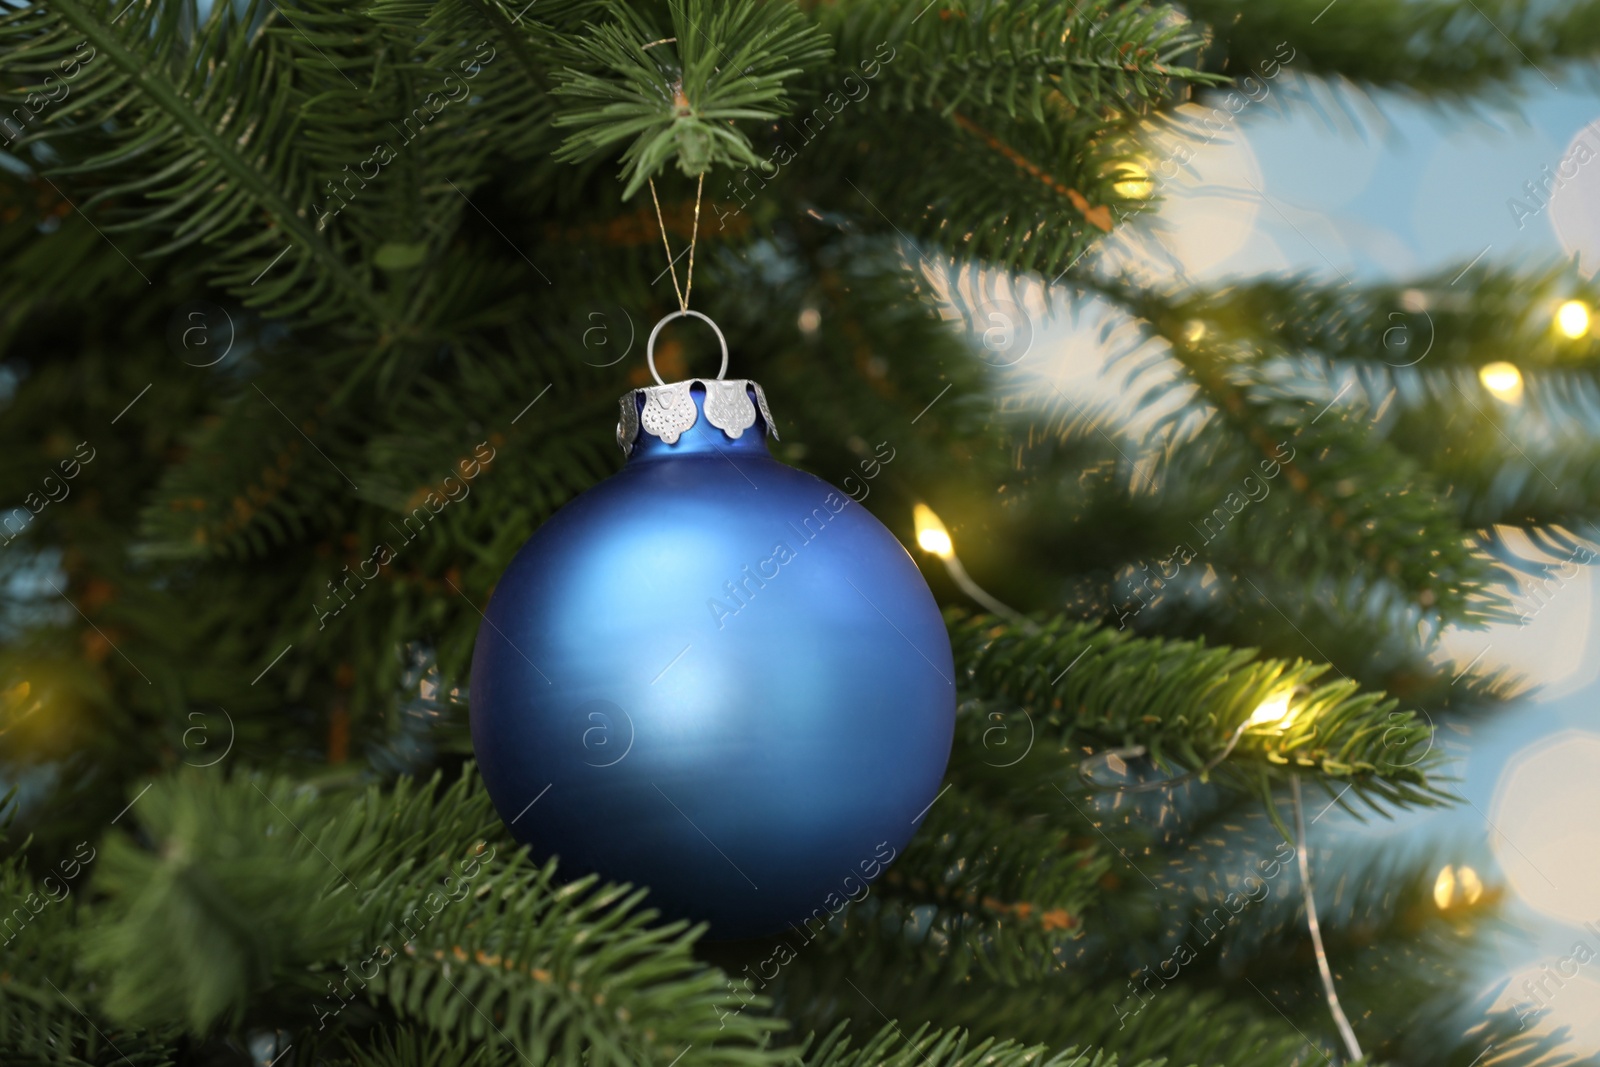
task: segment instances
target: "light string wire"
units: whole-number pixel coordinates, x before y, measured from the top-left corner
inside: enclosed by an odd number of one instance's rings
[[[1039,632],[1039,626],[1022,613],[991,595],[968,574],[952,547],[948,556],[943,561],[952,580],[968,596],[991,612],[1009,620],[1030,634]]]
[[[676,273],[675,261],[668,238],[663,215],[653,178],[648,181],[673,284],[681,312],[688,312],[691,293],[703,188],[704,172],[698,176],[688,261],[684,286],[680,289]]]
[[[1308,926],[1330,1014],[1349,1055],[1353,1061],[1362,1061],[1363,1053],[1356,1036],[1340,1002],[1321,934],[1309,864],[1301,791],[1300,776],[1294,773],[1291,777],[1292,796],[1296,835],[1297,864],[1301,882]]]
[[[1275,720],[1262,720],[1252,716],[1241,722],[1230,735],[1223,748],[1197,768],[1169,777],[1131,784],[1102,783],[1093,776],[1100,765],[1109,764],[1112,758],[1123,760],[1142,757],[1149,754],[1148,747],[1139,744],[1110,749],[1087,756],[1078,763],[1078,774],[1084,785],[1094,791],[1121,793],[1145,793],[1174,787],[1196,780],[1202,780],[1232,754],[1248,730],[1255,725],[1270,727]],[[1308,692],[1307,687],[1296,685],[1287,698],[1292,699]]]
[[[1080,777],[1087,786],[1095,791],[1129,793],[1144,793],[1172,787],[1203,777],[1223,762],[1234,750],[1251,722],[1247,719],[1237,727],[1223,749],[1199,768],[1168,778],[1134,784],[1118,785],[1098,782],[1092,776],[1094,762],[1113,756],[1120,758],[1137,758],[1147,754],[1146,746],[1139,745],[1102,752],[1080,761],[1078,769]]]
[[[1309,861],[1300,776],[1294,773],[1290,778],[1295,830],[1296,857],[1308,927],[1330,1016],[1352,1062],[1364,1060],[1363,1051],[1339,999],[1320,928]],[[1233,733],[1223,750],[1200,768],[1164,780],[1126,785],[1101,784],[1092,779],[1089,765],[1108,756],[1137,757],[1145,754],[1144,745],[1102,753],[1079,762],[1079,774],[1085,785],[1097,791],[1123,793],[1140,793],[1169,788],[1200,777],[1218,765],[1231,754],[1251,723],[1247,719]]]

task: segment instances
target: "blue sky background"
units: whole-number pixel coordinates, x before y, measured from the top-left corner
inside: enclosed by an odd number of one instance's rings
[[[1318,108],[1306,97],[1272,115],[1242,115],[1244,135],[1260,163],[1268,195],[1301,210],[1325,214],[1349,227],[1349,263],[1366,276],[1390,276],[1466,262],[1490,246],[1490,257],[1508,261],[1565,258],[1548,211],[1518,223],[1506,203],[1513,196],[1533,206],[1523,190],[1524,182],[1539,177],[1543,166],[1557,167],[1574,135],[1600,118],[1600,96],[1589,90],[1556,92],[1535,74],[1524,81],[1527,96],[1517,111],[1445,109],[1385,96],[1349,109],[1367,117],[1355,124],[1329,106]],[[1285,253],[1314,270],[1325,266],[1305,241],[1274,218],[1264,223]],[[1588,183],[1579,181],[1558,192],[1559,199]],[[1345,121],[1328,122],[1329,113]]]

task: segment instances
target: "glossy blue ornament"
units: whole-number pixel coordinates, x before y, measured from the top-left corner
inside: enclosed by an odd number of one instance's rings
[[[592,872],[650,888],[649,903],[671,918],[706,920],[716,938],[758,936],[796,925],[811,929],[869,891],[868,885],[904,847],[938,793],[952,742],[955,705],[953,653],[936,603],[906,549],[861,505],[825,482],[772,459],[764,440],[770,421],[755,383],[698,381],[630,392],[618,436],[629,453],[624,469],[567,504],[528,539],[496,587],[477,638],[471,678],[471,732],[484,781],[501,816],[540,859],[557,855],[567,876]]]

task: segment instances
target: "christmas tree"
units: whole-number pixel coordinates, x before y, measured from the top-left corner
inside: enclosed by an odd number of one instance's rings
[[[1509,680],[1432,655],[1439,630],[1508,616],[1513,527],[1570,558],[1600,511],[1592,342],[1550,330],[1549,303],[1600,298],[1575,270],[1531,274],[1482,261],[1388,285],[1294,276],[1179,289],[1112,268],[1111,243],[1143,222],[1184,157],[1150,149],[1181,104],[1233,111],[1283,72],[1460,105],[1514,94],[1520,74],[1600,52],[1600,7],[1495,2],[984,0],[510,0],[0,0],[0,395],[1,741],[6,785],[0,1035],[5,1063],[237,1064],[1052,1065],[1558,1062],[1562,1052],[1503,1012],[1458,1025],[1471,955],[1496,916],[1494,891],[1434,906],[1436,855],[1302,847],[1303,825],[1332,805],[1374,817],[1450,800],[1432,732],[1503,708]],[[520,544],[564,503],[615,471],[617,396],[648,381],[641,345],[692,261],[692,303],[722,325],[743,375],[766,387],[784,432],[775,455],[841,486],[912,546],[946,614],[961,701],[946,783],[909,846],[863,894],[802,931],[728,943],[651,910],[647,889],[568,873],[520,848],[487,800],[466,730],[472,646],[491,590]],[[1137,424],[1055,394],[997,404],[1007,353],[972,336],[1018,324],[1003,281],[1022,276],[1108,316],[1107,346],[1140,363]],[[680,323],[656,350],[666,379],[710,373],[715,347]],[[1396,360],[1388,331],[1423,301],[1437,335],[1426,361]],[[1479,370],[1509,359],[1523,400],[1513,409],[1483,391]]]

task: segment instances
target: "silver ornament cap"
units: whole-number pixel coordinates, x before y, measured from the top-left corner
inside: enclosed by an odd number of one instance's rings
[[[762,387],[751,379],[697,379],[630,390],[620,398],[621,417],[617,429],[617,443],[625,454],[630,454],[641,430],[671,445],[696,424],[700,413],[690,390],[698,384],[705,392],[704,411],[707,422],[736,440],[755,423],[758,409],[769,435],[776,440],[778,436]],[[641,411],[638,401],[641,394],[645,400]]]
[[[621,418],[617,427],[617,443],[626,456],[631,453],[641,430],[672,445],[699,420],[700,410],[692,394],[693,387],[700,386],[705,394],[704,411],[707,422],[736,440],[755,423],[758,409],[768,434],[776,440],[778,435],[761,385],[749,379],[724,380],[728,364],[727,340],[712,319],[700,312],[686,309],[666,315],[653,329],[647,342],[647,362],[657,385],[630,390],[620,398]],[[696,378],[674,383],[663,383],[654,363],[653,347],[662,327],[670,320],[687,316],[701,319],[713,328],[721,345],[722,363],[715,379]]]

